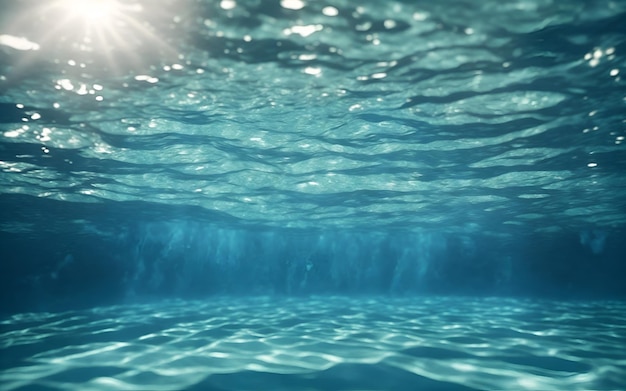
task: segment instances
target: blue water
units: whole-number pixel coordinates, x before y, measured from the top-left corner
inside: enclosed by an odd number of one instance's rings
[[[413,1],[195,0],[0,0],[0,390],[204,389],[209,390],[621,390],[626,384],[626,341],[623,316],[626,293],[626,81],[626,1]]]
[[[610,301],[578,303],[539,300],[458,298],[355,298],[325,296],[293,299],[260,297],[248,298],[214,298],[209,301],[174,301],[151,304],[118,306],[77,311],[15,315],[3,322],[3,365],[14,367],[1,373],[8,389],[26,389],[34,383],[41,389],[136,390],[254,390],[265,389],[290,390],[619,390],[626,380],[623,346],[626,335],[625,302]]]

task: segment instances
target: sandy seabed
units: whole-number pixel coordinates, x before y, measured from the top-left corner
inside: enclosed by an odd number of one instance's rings
[[[213,298],[201,301],[168,301],[146,304],[132,304],[57,313],[26,313],[5,317],[0,323],[0,390],[411,390],[620,390],[626,383],[626,303],[617,301],[581,301],[569,302],[523,299],[451,297],[353,297],[319,296],[306,298],[234,297]]]

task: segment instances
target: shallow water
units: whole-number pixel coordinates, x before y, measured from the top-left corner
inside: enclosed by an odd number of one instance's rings
[[[437,2],[367,1],[303,2],[299,0],[271,1],[127,1],[95,19],[67,0],[54,7],[30,0],[14,1],[0,20],[6,37],[0,43],[1,177],[2,194],[20,195],[23,203],[43,198],[55,200],[66,210],[84,203],[145,203],[134,212],[138,218],[161,206],[164,214],[176,214],[182,205],[192,209],[195,215],[219,224],[306,229],[430,229],[511,237],[524,233],[550,234],[573,230],[623,227],[626,159],[624,136],[625,3],[617,0],[567,2],[547,0],[498,2],[450,1]],[[7,217],[2,229],[12,232],[40,223],[34,216]]]
[[[182,390],[621,390],[626,382],[625,335],[626,215],[626,30],[626,2],[610,0],[411,1],[199,0],[0,0],[0,317],[0,388],[10,390]]]
[[[6,390],[36,389],[57,390],[181,390],[418,390],[618,390],[626,383],[626,303],[616,301],[573,302],[460,297],[320,297],[293,298],[259,297],[220,297],[199,301],[169,301],[151,304],[124,305],[58,313],[33,313],[17,314],[3,320],[0,341],[3,350],[0,377]]]

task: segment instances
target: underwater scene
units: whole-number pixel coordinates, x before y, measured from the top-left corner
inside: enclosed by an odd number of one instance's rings
[[[332,391],[626,390],[626,12],[626,0],[440,0],[0,0],[0,391],[94,390]]]

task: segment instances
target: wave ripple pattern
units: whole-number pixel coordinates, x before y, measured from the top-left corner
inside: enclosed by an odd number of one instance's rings
[[[133,201],[192,207],[210,214],[210,220],[276,227],[320,228],[377,226],[382,228],[442,228],[499,233],[505,228],[529,227],[540,233],[560,231],[564,227],[617,226],[626,223],[623,201],[626,168],[624,112],[625,19],[626,3],[617,1],[444,1],[440,2],[366,1],[305,2],[298,0],[270,1],[135,1],[117,10],[118,23],[82,31],[82,23],[58,25],[74,14],[60,16],[37,2],[15,2],[0,20],[10,33],[0,38],[0,106],[0,186],[3,194],[27,195],[70,203]],[[50,25],[54,35],[36,28]]]
[[[300,390],[323,389],[344,390],[512,390],[615,390],[626,384],[625,323],[626,305],[622,302],[559,302],[535,300],[442,298],[376,298],[318,297],[280,300],[275,298],[217,298],[210,301],[175,301],[152,304],[106,307],[61,313],[16,314],[1,322],[0,346],[2,350],[0,376],[4,390],[40,389],[53,390],[239,390]]]

